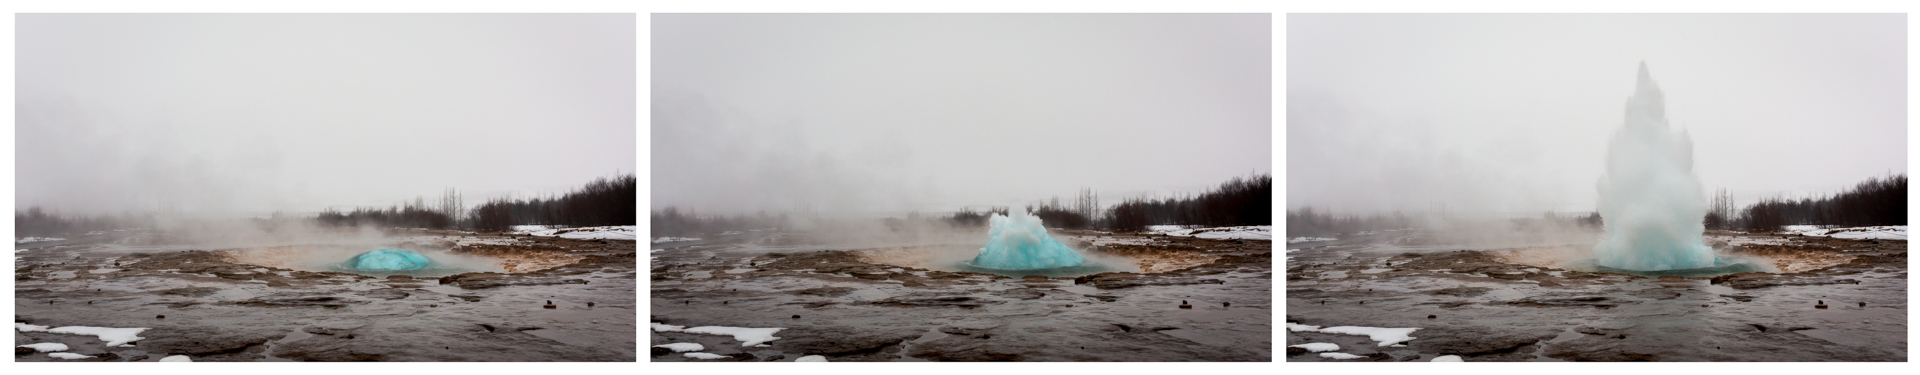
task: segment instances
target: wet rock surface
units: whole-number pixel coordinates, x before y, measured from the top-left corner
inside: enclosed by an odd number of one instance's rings
[[[1416,233],[1386,233],[1287,245],[1287,322],[1320,327],[1344,326],[1418,328],[1403,346],[1381,346],[1366,336],[1306,331],[1288,331],[1285,345],[1322,342],[1339,344],[1342,352],[1372,358],[1336,360],[1309,353],[1289,354],[1286,361],[1365,361],[1384,355],[1396,360],[1427,361],[1442,355],[1458,355],[1468,361],[1905,361],[1907,270],[1905,240],[1852,240],[1812,237],[1708,236],[1707,241],[1727,253],[1772,258],[1783,273],[1741,273],[1711,277],[1664,276],[1656,278],[1555,268],[1527,258],[1529,252],[1547,248],[1584,249],[1592,244],[1552,244],[1515,247],[1450,245]],[[1824,301],[1832,307],[1816,310],[1815,301]]]
[[[100,356],[90,361],[155,361],[168,355],[185,355],[201,361],[636,361],[634,289],[637,285],[634,241],[471,237],[494,242],[497,253],[516,248],[547,254],[519,258],[568,259],[572,262],[522,272],[454,275],[452,283],[401,276],[381,278],[338,272],[315,272],[233,262],[229,249],[183,244],[148,246],[136,241],[110,238],[95,242],[71,241],[59,246],[38,246],[16,255],[15,321],[34,325],[146,328],[128,347],[108,347],[97,337],[39,332],[16,332],[16,343],[57,342],[68,345],[71,353]],[[423,238],[390,247],[417,249],[454,247],[443,238]],[[16,361],[65,361],[41,355],[16,356]],[[545,300],[552,300],[559,308],[542,309]]]
[[[650,255],[651,323],[687,327],[713,326],[781,329],[766,346],[746,346],[732,336],[653,330],[648,346],[690,341],[728,359],[705,360],[670,354],[649,356],[650,361],[790,360],[807,355],[821,355],[832,361],[1271,361],[1272,356],[1271,247],[1269,241],[1143,238],[1125,248],[1134,253],[1159,252],[1156,265],[1172,259],[1204,259],[1163,273],[1102,273],[1079,282],[1075,277],[1010,277],[983,273],[946,271],[871,262],[860,250],[814,245],[803,236],[782,233],[692,244],[659,244]],[[1091,254],[1111,255],[1069,238],[1059,238]],[[1193,301],[1193,309],[1177,309],[1182,300]]]

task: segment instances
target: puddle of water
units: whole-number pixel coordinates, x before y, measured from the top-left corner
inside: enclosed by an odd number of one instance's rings
[[[1385,268],[1372,268],[1370,269],[1362,270],[1361,273],[1366,274],[1374,274],[1386,272],[1390,271],[1393,269]]]
[[[1244,343],[1216,333],[1211,330],[1193,329],[1176,329],[1159,331],[1161,333],[1207,345],[1218,346],[1230,346],[1243,345]]]
[[[94,274],[101,274],[121,271],[123,269],[105,268],[100,269],[94,269],[89,271],[89,273]]]
[[[914,345],[920,344],[936,340],[950,336],[950,335],[940,332],[937,326],[931,328],[919,338],[905,342],[901,344],[900,355],[897,361],[910,362],[928,362],[928,360],[912,357],[907,353],[910,353]]]
[[[890,296],[890,294],[883,291],[871,289],[859,289],[849,293],[846,297],[861,301],[876,300],[884,299]]]
[[[304,332],[305,326],[295,328],[295,329],[282,339],[278,340],[269,341],[268,346],[263,354],[265,357],[262,361],[275,362],[291,362],[292,360],[274,356],[275,347],[279,344],[289,343],[311,337],[314,335]]]

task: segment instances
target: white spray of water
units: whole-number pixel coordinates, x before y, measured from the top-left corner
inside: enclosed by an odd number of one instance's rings
[[[1643,63],[1639,67],[1637,90],[1627,103],[1625,122],[1611,140],[1605,173],[1598,184],[1598,205],[1606,233],[1594,249],[1599,265],[1627,270],[1656,271],[1712,267],[1716,256],[1702,241],[1707,204],[1699,181],[1692,173],[1692,142],[1684,130],[1677,134],[1670,130],[1664,114],[1664,96]]]

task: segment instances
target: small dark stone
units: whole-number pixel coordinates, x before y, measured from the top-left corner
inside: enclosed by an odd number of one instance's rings
[[[672,353],[672,350],[662,347],[652,347],[651,350],[651,356],[662,356],[667,355]]]
[[[16,346],[16,356],[29,355],[33,354],[37,352],[35,349],[24,347],[20,347]]]
[[[163,319],[166,317],[163,315],[156,315],[156,319]]]
[[[1866,303],[1864,302],[1859,302],[1859,307],[1860,307],[1864,308],[1866,305]]]
[[[592,307],[595,306],[595,302],[588,302],[587,305],[588,307]]]
[[[1437,317],[1438,316],[1434,315],[1431,314],[1426,317],[1429,319],[1436,319]]]
[[[429,307],[438,307],[438,305],[436,304],[430,304]]]
[[[1230,307],[1230,302],[1223,302],[1223,307]]]
[[[802,316],[795,314],[797,315],[792,315],[792,319],[800,319],[801,317]]]

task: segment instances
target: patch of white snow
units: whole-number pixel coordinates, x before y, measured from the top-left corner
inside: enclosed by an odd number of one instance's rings
[[[1321,353],[1319,354],[1321,357],[1334,359],[1353,359],[1364,358],[1366,357],[1344,353],[1330,352],[1326,353]]]
[[[69,349],[69,347],[62,343],[34,343],[36,344],[17,345],[17,347],[24,347],[33,349],[38,352],[54,352],[65,351]]]
[[[671,344],[655,345],[652,347],[660,347],[669,349],[675,352],[693,352],[702,351],[705,349],[703,345],[696,343],[669,343]]]
[[[708,326],[686,328],[682,332],[729,336],[742,342],[742,346],[754,346],[778,339],[773,334],[786,328],[753,328]]]
[[[1306,343],[1308,344],[1290,345],[1290,347],[1297,347],[1305,349],[1311,352],[1321,352],[1336,351],[1341,348],[1336,344],[1330,343]]]

